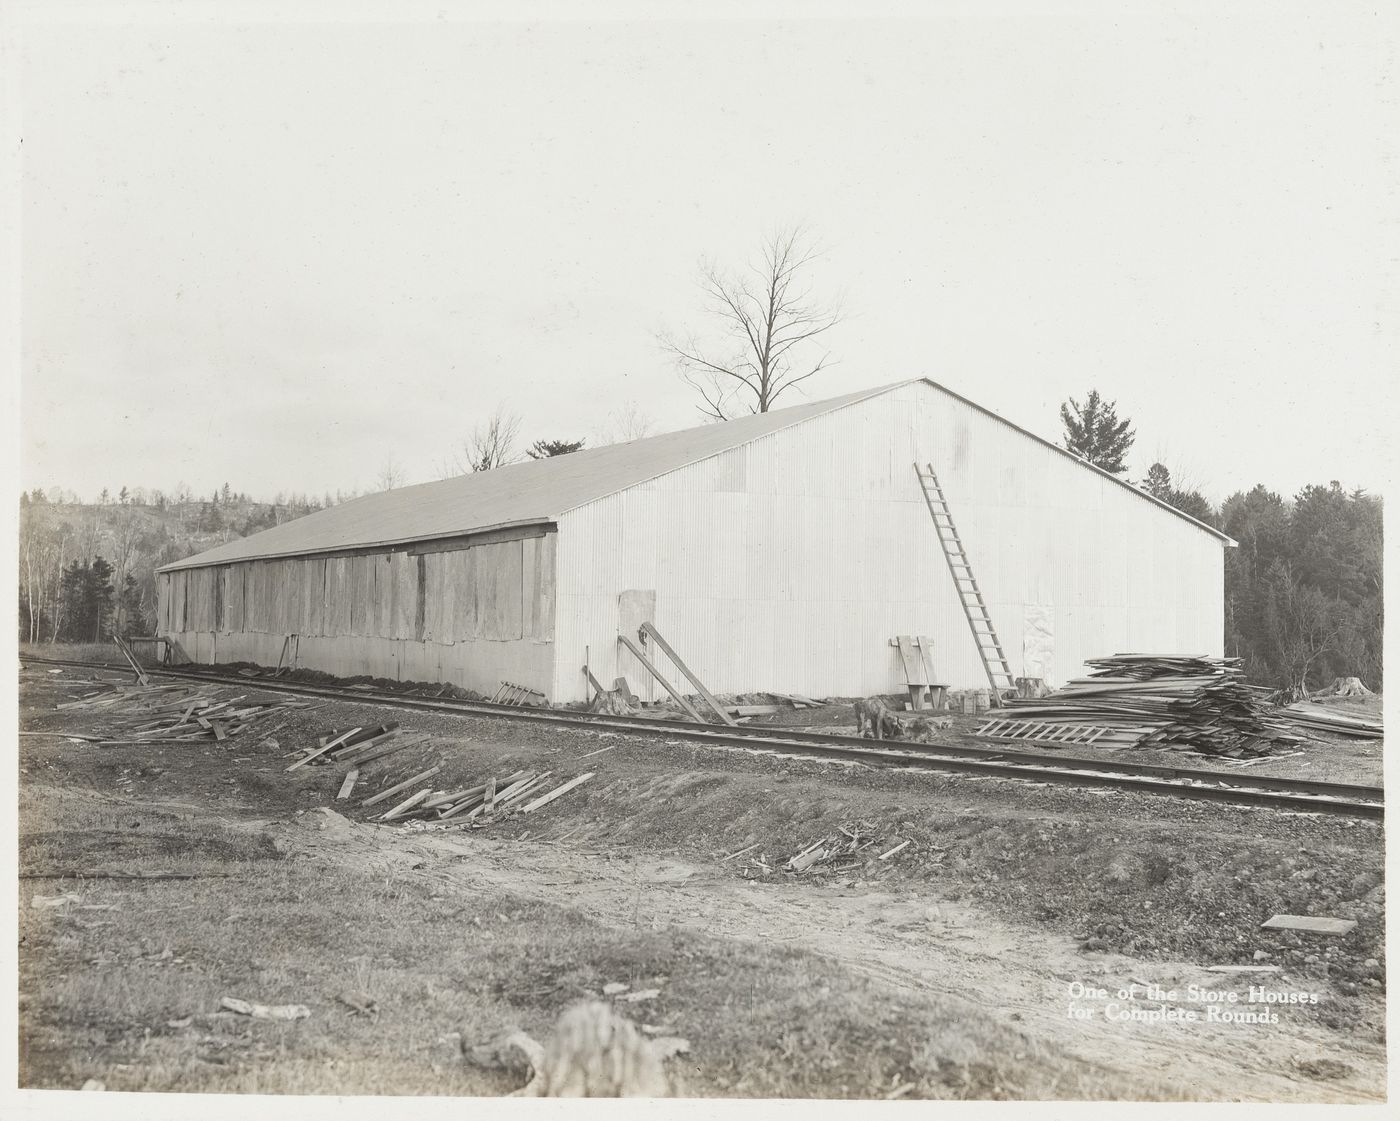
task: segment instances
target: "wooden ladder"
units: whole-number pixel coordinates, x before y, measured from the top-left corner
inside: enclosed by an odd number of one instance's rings
[[[993,704],[997,703],[1006,692],[1015,690],[1015,684],[1008,661],[998,638],[988,609],[955,526],[943,491],[930,464],[923,467],[916,463],[915,469],[953,580],[971,630],[991,688]]]

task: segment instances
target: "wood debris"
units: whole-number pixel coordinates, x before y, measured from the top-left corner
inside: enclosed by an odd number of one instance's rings
[[[1276,914],[1262,924],[1262,929],[1272,929],[1340,936],[1350,933],[1357,925],[1356,921],[1326,917],[1288,915],[1284,914]]]
[[[239,735],[271,713],[308,707],[308,702],[289,698],[266,700],[239,705],[247,699],[244,695],[220,699],[218,686],[176,683],[151,685],[129,684],[112,685],[83,697],[57,704],[58,709],[99,713],[109,724],[110,734],[99,741],[102,745],[210,741],[220,742]]]
[[[1383,738],[1383,726],[1381,722],[1343,715],[1317,705],[1300,702],[1283,709],[1281,715],[1301,730],[1319,730],[1351,737],[1374,739]]]
[[[477,828],[520,814],[534,812],[578,788],[596,775],[591,772],[569,779],[546,791],[545,787],[553,772],[519,771],[502,777],[491,775],[468,787],[447,791],[434,791],[430,786],[420,790],[382,815],[380,821],[450,822]],[[362,806],[377,804],[425,782],[439,772],[440,767],[434,767],[399,782],[362,802]],[[525,801],[532,794],[533,800]]]
[[[782,865],[783,870],[798,874],[808,874],[816,871],[829,872],[848,871],[862,866],[859,855],[877,843],[875,828],[867,823],[848,823],[841,826],[835,834],[829,835],[806,847]],[[772,870],[763,861],[754,860],[763,872]]]

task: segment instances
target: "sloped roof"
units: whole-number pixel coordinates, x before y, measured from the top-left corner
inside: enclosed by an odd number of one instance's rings
[[[570,509],[812,418],[888,391],[894,386],[883,386],[833,398],[628,442],[515,464],[488,471],[363,496],[166,565],[164,571],[255,559],[413,542],[553,521]]]
[[[167,571],[249,560],[403,544],[554,521],[571,509],[791,426],[920,380],[1005,424],[1005,419],[929,379],[911,379],[828,399],[624,443],[514,464],[488,471],[363,496],[163,566]],[[1027,430],[1011,425],[1016,430],[1232,545],[1229,537]]]

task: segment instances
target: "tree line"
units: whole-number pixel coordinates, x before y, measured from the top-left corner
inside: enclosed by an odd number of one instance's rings
[[[1287,498],[1260,484],[1232,495],[1217,507],[1158,461],[1134,484],[1153,497],[1233,537],[1240,545],[1225,552],[1225,646],[1255,681],[1299,696],[1337,676],[1360,676],[1373,690],[1382,688],[1382,506],[1379,497],[1332,483],[1308,486]],[[21,497],[21,631],[32,642],[153,625],[155,608],[155,569],[173,560],[345,500],[358,494],[279,495],[270,503],[253,502],[227,484],[201,499],[182,483],[170,494],[123,487],[114,495],[104,488],[95,506],[79,506],[74,495],[33,491]],[[754,259],[736,271],[701,261],[702,326],[696,330],[660,332],[655,340],[697,398],[700,415],[714,422],[765,411],[835,364],[825,338],[842,320],[839,303],[817,299],[808,274],[822,253],[804,230],[791,228],[768,235]],[[522,447],[520,417],[500,403],[440,466],[440,478],[494,469],[523,460],[573,454],[587,445],[584,438],[539,439]],[[1061,406],[1062,446],[1095,467],[1124,478],[1137,431],[1093,388],[1081,401],[1071,397]],[[597,445],[643,438],[654,426],[633,402],[626,402],[594,438]],[[381,467],[375,490],[395,489],[408,480],[392,457]]]
[[[280,494],[271,502],[257,502],[225,485],[200,498],[183,485],[170,492],[121,487],[114,495],[104,487],[96,503],[80,503],[77,495],[55,488],[30,490],[20,495],[19,543],[19,629],[22,642],[103,641],[113,633],[137,635],[153,633],[156,617],[156,569],[201,550],[283,523],[352,496],[339,493],[318,499],[301,494]]]
[[[1379,691],[1383,685],[1382,627],[1383,623],[1382,499],[1361,489],[1345,490],[1338,481],[1306,486],[1289,499],[1261,484],[1229,496],[1217,509],[1195,488],[1176,485],[1167,466],[1157,461],[1137,485],[1156,498],[1227,534],[1239,544],[1225,553],[1225,653],[1242,658],[1250,678],[1297,699],[1341,676],[1359,676],[1368,687]],[[1065,448],[1112,474],[1126,475],[1126,455],[1135,437],[1130,421],[1118,417],[1115,403],[1090,390],[1082,405],[1072,398],[1061,408]]]

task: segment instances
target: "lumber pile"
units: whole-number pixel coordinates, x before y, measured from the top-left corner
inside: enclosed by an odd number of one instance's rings
[[[399,782],[363,800],[360,805],[366,808],[387,802],[410,790],[414,791],[379,814],[375,820],[386,822],[416,820],[439,821],[481,827],[509,816],[532,813],[588,782],[595,774],[589,772],[545,789],[554,772],[519,771],[504,777],[488,776],[467,787],[450,791],[435,790],[429,781],[442,770],[434,766]]]
[[[1023,731],[1016,739],[1072,743],[1074,729],[1095,729],[1091,742],[1099,747],[1168,747],[1234,757],[1261,755],[1303,742],[1286,716],[1268,702],[1269,691],[1246,683],[1239,658],[1220,658],[1121,654],[1088,661],[1095,668],[1089,677],[1073,680],[1046,698],[1009,700],[1004,716],[1037,725],[1028,735]]]
[[[244,732],[271,714],[310,706],[310,702],[287,698],[245,703],[245,694],[221,700],[214,685],[166,684],[116,684],[79,698],[56,705],[57,709],[90,712],[102,716],[109,726],[110,734],[99,742],[104,746],[166,742],[189,742],[207,740],[221,742]]]
[[[1281,714],[1301,731],[1322,731],[1357,738],[1379,739],[1383,737],[1383,724],[1379,721],[1374,721],[1347,715],[1312,704],[1300,702],[1283,709]]]
[[[426,734],[400,734],[404,731],[396,720],[380,725],[357,726],[346,729],[333,729],[320,737],[316,744],[299,749],[292,753],[300,757],[286,769],[289,773],[304,766],[347,765],[354,767],[390,755],[407,747],[421,744],[429,738]]]

